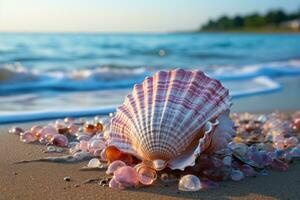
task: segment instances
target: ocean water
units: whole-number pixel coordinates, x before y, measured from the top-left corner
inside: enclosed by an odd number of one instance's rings
[[[233,98],[246,98],[250,96],[272,92],[276,92],[281,89],[281,85],[275,81],[276,77],[300,75],[300,35],[286,34],[58,34],[0,33],[0,123],[18,121],[53,118],[57,117],[102,114],[113,111],[120,104],[133,85],[142,81],[145,77],[153,74],[157,71],[178,68],[202,70],[208,75],[218,79],[229,89]]]

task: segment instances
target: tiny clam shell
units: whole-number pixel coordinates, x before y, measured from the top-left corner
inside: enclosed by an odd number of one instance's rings
[[[26,132],[22,132],[20,135],[20,141],[25,142],[23,143],[28,143],[36,141],[36,139],[35,135],[31,134],[33,133],[29,131],[24,131]]]
[[[156,170],[147,166],[140,166],[142,167],[138,167],[138,170],[137,168],[139,182],[144,185],[149,185],[153,184],[153,182],[157,179],[157,175]]]
[[[10,129],[9,128],[9,133],[17,135],[21,136],[19,135],[25,131],[21,128],[19,127],[14,127]]]
[[[119,168],[114,172],[114,177],[116,181],[116,182],[125,187],[132,187],[137,185],[139,181],[138,178],[138,174],[135,168],[128,166],[124,166]]]
[[[121,167],[126,166],[126,165],[123,161],[117,160],[113,162],[108,166],[107,172],[106,170],[106,174],[115,174],[113,173]]]
[[[186,175],[181,178],[178,185],[178,189],[182,191],[199,191],[201,188],[201,184],[200,180],[197,176],[189,174],[190,175]]]
[[[68,138],[66,136],[59,134],[57,134],[53,136],[50,141],[50,144],[61,147],[66,147],[68,144]]]
[[[115,177],[114,177],[110,180],[109,185],[109,187],[115,189],[124,189],[126,188],[117,182]]]

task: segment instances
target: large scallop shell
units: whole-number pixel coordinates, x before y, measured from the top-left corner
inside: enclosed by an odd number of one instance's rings
[[[206,148],[211,141],[213,133],[217,124],[216,118],[223,112],[230,108],[231,103],[228,90],[224,88],[220,82],[214,79],[207,77],[202,71],[187,71],[179,69],[168,71],[159,71],[152,77],[147,77],[142,84],[136,84],[131,93],[127,95],[124,103],[118,108],[115,116],[111,121],[111,127],[109,135],[108,145],[115,146],[122,151],[133,155],[147,163],[150,162],[155,169],[160,170],[169,165],[173,169],[184,169],[186,166],[193,165],[197,156]],[[187,152],[192,152],[188,158],[184,157]],[[216,121],[211,124],[210,121]]]

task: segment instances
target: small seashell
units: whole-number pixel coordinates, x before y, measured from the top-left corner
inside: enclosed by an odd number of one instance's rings
[[[69,176],[65,177],[64,176],[64,181],[68,181],[67,182],[71,181],[71,177],[67,177]]]
[[[97,132],[97,128],[92,124],[86,124],[84,127],[84,132],[87,134],[92,136],[93,135]]]
[[[106,153],[106,149],[103,149],[100,154],[100,157],[102,161],[107,161]]]
[[[75,135],[79,130],[79,126],[73,123],[71,123],[67,128],[69,133],[72,135]]]
[[[122,152],[114,146],[110,146],[106,148],[105,151],[106,156],[105,156],[108,161],[111,162],[118,160],[120,160],[122,156]]]
[[[50,153],[61,153],[65,150],[64,149],[55,147],[56,146],[48,146],[47,149],[47,151],[45,152]]]
[[[248,151],[248,146],[246,144],[242,143],[237,143],[231,142],[230,144],[229,142],[229,147],[233,152],[233,154],[235,154],[239,156],[245,156]]]
[[[44,128],[41,126],[33,126],[30,130],[31,133],[37,137],[38,137],[39,133],[39,131],[40,131]]]
[[[144,185],[150,185],[156,180],[157,176],[156,171],[154,169],[147,166],[141,166],[140,168],[139,166],[137,170],[138,174],[139,182]]]
[[[234,168],[231,172],[230,176],[231,180],[235,181],[239,181],[243,179],[244,177],[243,172],[239,170],[234,170]]]
[[[231,166],[232,161],[232,157],[230,156],[225,156],[223,159],[223,164],[229,166]]]
[[[138,174],[136,170],[132,167],[128,166],[124,166],[119,168],[114,172],[114,177],[116,182],[120,184],[121,186],[126,187],[132,187],[137,185],[139,181],[138,178]]]
[[[96,139],[92,139],[89,141],[89,145],[88,147],[89,151],[94,152],[92,151],[100,150],[104,149],[106,146],[104,141],[102,140]]]
[[[9,133],[12,134],[14,134],[20,136],[20,134],[24,132],[24,130],[19,127],[14,127],[10,129],[9,128]]]
[[[104,129],[104,127],[102,123],[99,122],[95,124],[95,129],[96,127],[97,132],[102,132]]]
[[[57,134],[53,136],[50,141],[50,144],[61,147],[66,147],[68,144],[68,138],[66,136],[59,134]]]
[[[181,191],[190,191],[195,192],[193,191],[198,191],[202,188],[201,185],[200,179],[197,176],[193,175],[187,175],[183,176],[180,180],[178,185],[178,189]]]
[[[293,130],[298,131],[300,130],[300,116],[296,116],[298,117],[294,117],[292,124],[292,126]]]
[[[89,168],[98,168],[102,165],[100,161],[98,160],[100,159],[94,158],[90,160],[87,166]]]
[[[20,135],[20,141],[25,142],[23,143],[28,143],[36,141],[36,139],[35,135],[31,134],[33,133],[29,131],[24,131],[26,132],[22,132]]]
[[[59,119],[54,122],[54,126],[56,129],[65,128],[66,125],[64,121],[60,119]]]
[[[77,136],[77,140],[80,141],[89,141],[91,137],[90,135],[84,134],[80,134]]]
[[[125,189],[125,187],[118,183],[114,177],[110,180],[109,185],[109,187],[115,189]]]
[[[37,132],[37,136],[38,138],[45,137],[47,135],[53,135],[58,134],[58,133],[54,127],[50,126],[46,126],[44,127]]]
[[[113,162],[108,166],[107,172],[106,170],[106,174],[112,174],[118,169],[121,167],[126,166],[126,165],[123,161],[117,160]]]
[[[87,152],[88,150],[88,148],[89,142],[84,140],[81,140],[79,143],[79,147],[78,148],[82,151],[83,151]]]

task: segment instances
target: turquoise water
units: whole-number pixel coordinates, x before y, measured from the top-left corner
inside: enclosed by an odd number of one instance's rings
[[[12,117],[19,116],[36,116],[42,118],[50,115],[54,117],[74,113],[78,115],[83,114],[102,112],[104,107],[112,110],[123,101],[124,96],[129,92],[133,84],[140,82],[147,76],[151,75],[159,70],[166,70],[175,68],[196,69],[202,70],[210,76],[221,80],[225,86],[229,88],[234,98],[246,98],[251,95],[278,91],[282,86],[272,78],[280,76],[291,76],[300,74],[300,35],[286,34],[23,34],[1,33],[0,38],[0,117],[8,119],[8,115]]]

